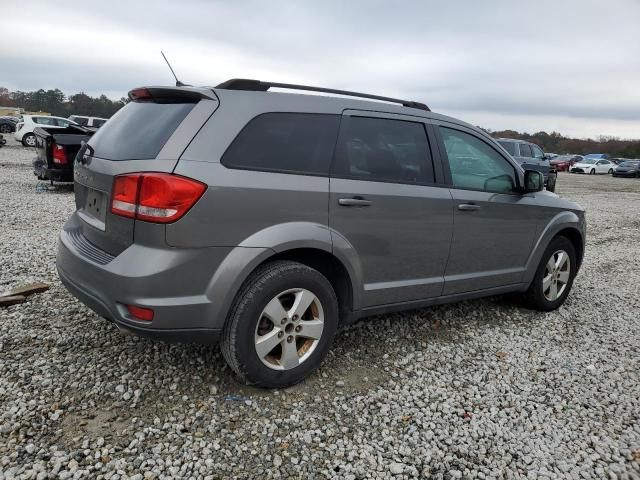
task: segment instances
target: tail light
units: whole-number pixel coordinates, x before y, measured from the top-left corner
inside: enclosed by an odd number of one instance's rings
[[[60,165],[66,165],[68,162],[68,158],[64,147],[60,145],[54,143],[52,144],[53,156],[53,163]]]
[[[111,212],[116,215],[157,223],[171,223],[182,217],[200,198],[206,189],[206,185],[199,182],[185,177],[164,173],[133,173],[115,177],[111,205]]]
[[[129,313],[137,320],[152,321],[154,317],[154,311],[153,309],[141,307],[133,305],[127,305],[126,307]]]

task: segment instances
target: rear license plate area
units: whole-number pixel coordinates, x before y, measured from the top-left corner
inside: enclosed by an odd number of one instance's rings
[[[105,230],[105,224],[107,208],[107,195],[103,192],[89,188],[87,188],[84,206],[81,211],[83,220],[93,226],[103,231]]]

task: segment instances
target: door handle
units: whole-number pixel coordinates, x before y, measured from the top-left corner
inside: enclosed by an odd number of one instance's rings
[[[464,203],[458,205],[458,209],[462,211],[476,211],[480,209],[480,206],[472,203]]]
[[[357,196],[352,198],[340,198],[338,201],[339,205],[344,206],[350,206],[365,207],[370,206],[372,202],[362,197]]]

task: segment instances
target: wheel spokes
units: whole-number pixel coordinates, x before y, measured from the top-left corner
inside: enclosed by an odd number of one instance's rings
[[[280,360],[280,364],[284,369],[288,369],[296,367],[299,363],[300,358],[299,357],[297,347],[295,340],[290,342],[285,340],[282,344],[282,354]]]
[[[270,332],[257,338],[255,343],[257,355],[261,358],[263,358],[273,351],[276,346],[281,343],[282,339],[279,337],[280,329],[274,328]]]
[[[291,318],[296,314],[298,318],[302,318],[305,313],[310,306],[316,299],[315,295],[309,291],[303,289],[296,293],[294,302],[289,312],[289,318]]]
[[[263,315],[267,316],[274,324],[280,323],[282,319],[287,318],[287,312],[283,306],[281,302],[279,297],[275,297],[268,303],[263,312]]]
[[[299,324],[301,328],[300,333],[299,331],[298,336],[314,339],[318,339],[321,337],[324,326],[324,322],[320,320],[311,320],[309,321],[304,321]]]

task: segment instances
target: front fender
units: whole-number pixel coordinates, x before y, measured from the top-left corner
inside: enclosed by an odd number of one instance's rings
[[[527,286],[532,282],[545,250],[553,238],[559,233],[564,230],[569,229],[575,230],[581,237],[584,251],[584,245],[586,230],[586,225],[584,219],[571,211],[562,211],[553,217],[542,230],[537,239],[526,264],[526,270],[524,282]]]

